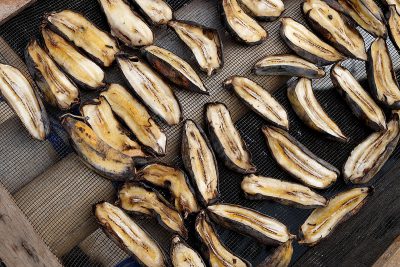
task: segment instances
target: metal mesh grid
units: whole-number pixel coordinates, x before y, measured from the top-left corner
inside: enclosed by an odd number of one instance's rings
[[[269,39],[261,45],[249,48],[236,44],[222,29],[215,1],[191,1],[190,6],[182,7],[176,14],[177,19],[188,19],[219,29],[224,43],[225,67],[221,72],[211,78],[202,77],[211,92],[211,97],[201,96],[177,90],[177,96],[181,100],[185,117],[190,117],[201,122],[202,104],[211,101],[222,101],[226,103],[235,119],[240,117],[247,111],[236,99],[221,88],[221,82],[232,74],[244,75],[258,82],[268,90],[277,88],[283,79],[270,77],[256,77],[250,74],[250,69],[256,60],[266,54],[286,53],[289,49],[283,44],[278,35],[278,22],[264,24],[270,33]],[[288,105],[284,87],[277,92],[277,97],[289,111],[291,122],[291,133],[315,153],[338,167],[342,165],[349,152],[368,132],[351,114],[337,94],[330,90],[317,92],[317,96],[330,115],[351,138],[350,143],[344,145],[322,139],[304,127],[297,119]],[[25,46],[32,36],[39,37],[38,27],[43,13],[49,11],[70,8],[83,13],[97,25],[104,29],[109,28],[95,1],[56,1],[42,0],[1,27],[0,34],[21,57]],[[242,177],[220,166],[221,196],[222,201],[240,204],[257,209],[279,219],[290,227],[291,231],[295,233],[310,211],[300,210],[268,202],[244,200],[239,187]],[[263,122],[253,113],[240,118],[236,124],[249,146],[260,174],[286,179],[288,177],[276,164],[268,153],[259,129]],[[95,253],[106,253],[106,260],[93,261],[111,266],[127,256],[122,252],[97,230],[76,248],[62,258],[66,266],[89,266],[88,260],[83,251],[89,255]],[[218,228],[225,242],[233,251],[254,262],[259,262],[268,253],[268,249],[257,245],[252,239]],[[156,43],[175,52],[193,64],[194,59],[183,46],[172,31],[163,29],[156,31],[157,39]],[[180,127],[165,128],[169,139],[168,148],[170,152],[166,160],[180,164],[180,159],[176,157],[180,138]],[[32,209],[30,196],[40,195],[35,186],[28,185],[16,200],[27,214]],[[160,242],[167,248],[170,235],[156,225],[153,220],[140,220],[150,231],[162,238]],[[300,1],[287,1],[285,14],[303,22],[298,6]],[[365,77],[364,63],[348,60],[345,65],[359,78]],[[114,65],[107,73],[107,81],[124,82]],[[399,155],[398,150],[395,155],[374,180],[373,184],[378,185],[381,176],[395,163]],[[314,87],[318,89],[330,88],[332,86],[328,77],[314,82]],[[324,193],[327,197],[345,186],[340,181]],[[26,151],[20,150],[24,153],[20,156],[8,155],[9,161],[21,163],[21,158],[29,157]],[[79,172],[71,176],[81,178],[68,185],[82,188],[83,175]],[[66,164],[58,174],[54,176],[56,165],[47,176],[59,178],[68,170],[65,166],[75,166]],[[399,55],[389,42],[391,54],[397,68],[400,61]],[[294,260],[298,259],[307,249],[296,245]],[[32,222],[36,229],[44,229],[43,221],[49,217],[45,217]],[[75,219],[87,214],[87,208],[76,208]],[[174,8],[181,7],[186,1],[168,1]],[[93,184],[86,184],[84,192],[92,193],[96,190]],[[69,152],[62,145],[55,150],[61,151],[60,158]],[[63,195],[67,198],[59,200],[74,204],[73,196]],[[367,45],[372,41],[372,37],[363,32]],[[47,226],[57,227],[56,217]],[[23,146],[35,150],[34,146],[30,143]],[[94,174],[88,171],[87,177],[94,178]],[[51,178],[46,178],[51,187],[53,184]],[[47,234],[54,234],[55,229],[51,229]],[[63,241],[59,241],[60,249],[64,246]],[[191,238],[191,243],[196,246],[196,241]],[[110,197],[103,194],[99,199]],[[44,196],[48,191],[39,192]],[[0,113],[0,123],[4,115]],[[10,111],[5,111],[9,117]],[[89,228],[94,224],[88,223]],[[14,127],[19,124],[14,122]]]
[[[98,229],[94,232],[79,245],[79,250],[83,251],[89,255],[95,255],[91,259],[95,264],[100,265],[106,263],[110,266],[114,266],[126,258],[127,256],[123,251],[118,248],[116,244],[110,243],[108,238],[101,229]],[[68,266],[75,266],[78,264],[71,264]],[[70,255],[67,259],[73,258]],[[103,244],[108,244],[106,246]]]
[[[83,166],[77,155],[71,154],[66,158],[47,170],[14,195],[15,201],[34,226],[36,230],[57,256],[65,255],[76,243],[82,240],[96,229],[96,225],[92,214],[91,205],[99,201],[104,200],[112,201],[115,193],[111,182],[96,175],[90,170]]]
[[[61,159],[60,158],[49,142],[44,143],[38,142],[31,142],[30,137],[16,116],[13,116],[1,124],[0,133],[2,140],[0,147],[0,156],[2,159],[2,177],[1,181],[8,190],[12,194],[24,186],[28,182]],[[13,147],[13,149],[8,148]]]

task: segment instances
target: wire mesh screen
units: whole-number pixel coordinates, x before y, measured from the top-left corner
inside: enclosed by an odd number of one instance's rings
[[[30,219],[36,230],[46,239],[47,243],[63,261],[66,266],[114,266],[128,256],[98,230],[90,214],[90,204],[99,199],[112,199],[114,195],[111,184],[93,174],[89,170],[79,171],[81,167],[75,156],[64,157],[70,152],[56,119],[58,112],[49,110],[53,117],[53,132],[49,141],[56,153],[52,162],[38,155],[48,155],[55,152],[45,148],[48,144],[41,145],[40,149],[35,147],[36,143],[29,138],[7,107],[1,108],[4,102],[0,102],[0,123],[0,133],[9,141],[0,143],[0,152],[11,148],[16,150],[6,156],[11,165],[19,162],[22,157],[37,157],[39,161],[50,162],[40,170],[34,162],[29,163],[39,178],[25,186],[24,176],[30,170],[24,170],[22,166],[2,170],[10,176],[1,179],[16,197],[17,202]],[[324,139],[308,129],[297,119],[290,107],[286,97],[286,88],[281,86],[286,79],[279,77],[256,77],[249,72],[256,60],[268,54],[287,53],[288,49],[282,42],[278,34],[279,22],[263,24],[270,34],[268,40],[261,45],[250,47],[239,45],[223,30],[217,8],[217,1],[207,0],[192,1],[186,5],[187,1],[177,1],[169,0],[170,5],[176,10],[175,16],[179,19],[192,20],[219,30],[224,44],[225,66],[219,73],[210,78],[201,75],[210,91],[210,97],[176,90],[182,105],[184,116],[202,123],[203,103],[215,101],[225,102],[230,110],[242,135],[249,147],[260,174],[278,178],[292,180],[277,165],[267,150],[259,128],[264,122],[253,113],[247,113],[247,109],[231,94],[223,90],[221,86],[222,81],[232,75],[243,75],[251,78],[268,90],[278,89],[275,94],[277,98],[288,110],[291,124],[290,132],[313,152],[334,165],[340,168],[351,151],[369,132],[352,114],[337,93],[333,90],[329,76],[314,82],[317,97],[325,109],[351,139],[348,144],[342,144]],[[25,47],[31,37],[40,38],[39,28],[43,14],[54,10],[71,9],[82,13],[104,30],[108,30],[106,20],[95,0],[52,1],[42,0],[8,22],[0,28],[0,34],[21,58]],[[242,176],[232,172],[220,165],[220,181],[221,201],[254,208],[279,219],[290,227],[291,233],[297,233],[299,227],[311,211],[288,207],[265,201],[249,201],[244,198],[240,188]],[[260,262],[271,250],[258,244],[251,239],[217,227],[225,244],[236,253],[254,263]],[[194,65],[194,58],[186,49],[171,30],[165,28],[155,29],[157,44],[171,50]],[[168,136],[168,155],[162,160],[182,166],[178,152],[181,134],[181,125],[171,127],[163,126]],[[156,224],[154,220],[139,219],[140,223],[168,250],[171,235]],[[58,196],[56,188],[50,192],[55,195],[48,204],[50,211],[42,208],[35,212],[35,205],[39,205],[48,191],[40,191],[35,187],[44,188],[44,184],[51,186],[52,182],[61,187]],[[286,1],[285,16],[290,16],[304,23],[299,7],[301,1]],[[366,76],[364,63],[352,60],[344,63],[357,78],[362,79]],[[107,70],[106,77],[107,82],[126,83],[115,65]],[[399,155],[398,149],[395,154],[373,181],[377,187],[384,172],[397,162]],[[328,197],[346,187],[340,180],[332,188],[321,193]],[[400,57],[389,40],[388,42],[391,54],[397,70],[400,63]],[[71,216],[65,215],[61,222],[57,216],[45,215],[53,209],[60,217],[63,213],[61,208],[70,210]],[[303,255],[308,248],[296,245],[293,262]],[[368,47],[373,38],[361,30]],[[198,241],[191,236],[189,243],[198,249]],[[84,92],[84,100],[97,94]],[[68,231],[54,227],[59,225],[63,227],[68,224]],[[21,141],[16,141],[15,136],[24,135]],[[77,197],[81,197],[86,204],[79,203]],[[188,223],[189,228],[193,226],[193,217]],[[14,183],[12,177],[17,177],[18,184]],[[72,182],[62,180],[63,175]],[[21,146],[15,146],[12,142],[18,142]],[[67,201],[58,207],[59,201]],[[68,249],[75,242],[75,246],[72,250]]]
[[[286,88],[281,88],[276,94],[277,99],[287,108],[291,124],[290,133],[314,153],[340,169],[344,163],[352,149],[361,141],[366,137],[369,132],[362,124],[355,120],[349,109],[344,104],[337,93],[331,90],[321,90],[315,94],[324,106],[327,112],[338,124],[350,138],[350,142],[346,144],[341,144],[321,138],[321,136],[311,131],[302,124],[298,119],[291,108],[286,97]],[[249,201],[244,199],[243,194],[240,189],[241,176],[224,169],[221,175],[221,191],[223,200],[229,203],[234,203],[254,208],[267,214],[277,218],[289,226],[291,232],[296,233],[311,211],[288,207],[283,206],[279,204],[265,201]],[[292,180],[277,164],[269,152],[265,144],[264,138],[261,133],[260,127],[265,124],[259,117],[253,114],[249,114],[240,119],[236,125],[249,146],[259,173],[266,176],[278,178],[285,180]],[[223,237],[227,239],[227,244],[244,257],[259,262],[269,253],[265,248],[254,243],[252,239],[248,238],[244,238],[229,231],[221,231]],[[341,180],[333,186],[321,193],[326,197],[329,197],[349,187]],[[308,249],[304,247],[296,244],[293,259],[293,263]],[[379,174],[375,179],[373,183],[379,183]],[[395,159],[388,164],[395,164]]]

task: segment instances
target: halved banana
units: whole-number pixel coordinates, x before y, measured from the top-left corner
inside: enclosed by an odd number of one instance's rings
[[[79,89],[59,68],[53,60],[40,46],[37,40],[32,39],[25,50],[25,58],[28,69],[39,88],[44,99],[48,103],[63,110],[67,110],[69,109],[80,101],[79,96]]]
[[[200,208],[197,202],[194,192],[186,174],[181,170],[177,168],[163,164],[159,163],[154,163],[146,166],[139,170],[136,175],[136,179],[150,183],[156,186],[165,188],[169,189],[174,200],[174,204],[176,209],[184,215],[182,216],[186,219],[189,214],[199,211]]]
[[[330,6],[326,2],[319,0],[306,0],[302,6],[303,11],[309,23],[310,27],[316,31],[334,47],[339,51],[348,56],[354,58],[366,61],[367,57],[364,41],[362,35],[357,30],[357,29],[350,25],[345,17]]]
[[[285,205],[288,205],[307,209],[325,206],[327,201],[324,197],[316,193],[307,187],[299,184],[284,181],[272,178],[260,176],[252,174],[252,175],[247,176],[242,180],[241,187],[245,194],[246,198],[259,200],[260,199],[270,199]]]
[[[116,41],[107,33],[98,28],[90,21],[81,14],[70,10],[63,10],[58,12],[52,12],[46,15],[45,19],[51,29],[52,29],[63,36],[70,41],[76,46],[82,49],[90,55],[92,59],[103,66],[108,67],[113,63],[115,56],[119,51]]]
[[[392,118],[387,125],[387,129],[380,132],[373,133],[357,146],[353,150],[343,167],[343,174],[345,181],[357,184],[365,183],[369,182],[382,167],[394,151],[398,143],[400,136],[400,125],[398,113],[394,113]]]
[[[153,154],[161,156],[165,155],[167,139],[165,134],[157,123],[153,120],[145,107],[137,100],[123,87],[117,84],[111,84],[107,90],[102,92],[100,95],[104,97],[110,105],[114,113],[124,121],[124,122],[133,133],[137,139],[143,146],[146,150]]]
[[[245,260],[235,255],[221,242],[219,237],[208,217],[204,210],[197,215],[195,224],[195,228],[197,236],[201,240],[202,244],[202,252],[205,258],[207,259],[210,266],[219,266],[242,267],[249,267],[252,265]]]
[[[132,158],[123,154],[110,146],[100,139],[92,129],[79,117],[70,114],[66,114],[61,117],[61,124],[69,135],[70,143],[75,152],[78,154],[85,164],[96,172],[108,179],[118,181],[123,181],[132,179],[134,175],[135,171],[134,163]]]
[[[223,57],[222,42],[217,30],[212,28],[209,28],[191,21],[179,21],[175,20],[168,23],[168,26],[174,30],[178,36],[186,45],[192,52],[196,60],[202,71],[204,71],[209,77],[213,74],[218,70],[223,67]]]
[[[314,210],[301,227],[299,234],[300,239],[298,242],[309,246],[313,246],[332,233],[338,225],[346,220],[358,212],[366,201],[366,198],[370,195],[373,190],[371,188],[363,187],[361,188],[356,188],[345,191],[338,194],[329,200],[327,206],[318,208]]]
[[[65,39],[46,28],[42,28],[42,35],[48,51],[50,55],[54,60],[77,84],[89,89],[97,89],[104,86],[104,82],[105,74],[103,70],[91,60],[84,56],[69,43]]]
[[[289,129],[289,122],[287,113],[285,109],[268,91],[264,89],[259,85],[251,80],[247,78],[239,76],[234,76],[224,81],[223,85],[226,89],[231,90],[251,109],[262,117],[267,121],[278,127],[285,129]]]
[[[142,184],[136,183],[125,183],[119,191],[118,194],[118,205],[123,209],[131,213],[156,217],[158,222],[169,231],[179,234],[186,239],[188,234],[187,230],[185,227],[183,219],[179,213],[156,191]]]
[[[384,0],[382,1],[389,9],[392,6],[394,6],[395,10],[400,14],[400,0]]]
[[[288,229],[285,225],[276,219],[251,209],[232,204],[216,204],[207,207],[207,210],[211,219],[220,225],[231,230],[233,230],[242,234],[247,235],[255,239],[264,244],[271,245],[275,245],[284,243],[293,238]]]
[[[173,12],[170,6],[163,0],[133,0],[132,2],[135,6],[137,8],[140,10],[142,15],[146,17],[149,22],[150,23],[154,25],[161,25],[166,24],[171,20],[173,19]]]
[[[206,266],[203,260],[200,255],[183,240],[178,236],[177,235],[172,238],[171,245],[170,256],[172,263],[173,267],[204,267]]]
[[[393,43],[398,50],[400,50],[400,30],[399,32],[400,27],[400,1],[399,1],[397,6],[393,5],[389,6],[388,17],[387,26],[392,43]]]
[[[253,68],[253,72],[257,75],[283,75],[288,76],[303,77],[313,79],[321,78],[325,76],[325,72],[323,68],[319,67],[312,63],[297,56],[288,54],[282,54],[278,55],[271,55],[267,56],[260,60],[255,64]]]
[[[318,65],[327,65],[343,60],[345,57],[333,47],[323,41],[313,33],[304,26],[298,22],[289,17],[285,17],[280,19],[281,25],[280,29],[280,33],[283,39],[288,46],[297,54],[301,57],[305,59]]]
[[[87,122],[100,139],[101,139],[106,143],[113,148],[130,157],[148,157],[142,150],[139,144],[133,140],[128,135],[128,133],[117,120],[114,115],[110,106],[104,96],[100,96],[98,99],[92,100],[85,103],[81,106],[81,112]]]
[[[152,31],[150,28],[142,19],[137,13],[132,10],[128,3],[124,0],[98,0],[104,13],[106,17],[111,30],[111,34],[119,39],[126,45],[132,47],[140,47],[150,45],[154,42],[154,36]]]
[[[170,51],[160,47],[153,45],[142,48],[142,52],[152,67],[158,71],[158,72],[180,88],[181,88],[198,93],[209,94],[203,82],[198,75],[190,65],[190,64],[185,61]]]
[[[263,262],[258,265],[258,267],[288,267],[292,259],[293,251],[292,240],[290,240],[281,245],[272,252],[272,254],[267,257]]]
[[[319,158],[310,151],[285,131],[275,127],[268,127],[264,126],[262,130],[266,138],[267,143],[271,153],[281,167],[294,177],[310,187],[321,189],[327,188],[333,184],[337,179],[339,175],[339,171],[333,166],[327,162]]]
[[[372,43],[368,52],[368,60],[366,64],[367,70],[368,75],[367,75],[370,87],[371,93],[376,100],[380,103],[391,109],[400,109],[400,88],[396,76],[394,69],[392,60],[390,56],[388,48],[384,39],[378,38]]]
[[[39,96],[37,94],[28,80],[18,69],[9,65],[0,64],[0,91],[1,95],[7,102],[17,115],[24,126],[30,134],[33,137],[39,140],[45,140],[50,131],[50,122],[46,111]]]
[[[384,21],[384,16],[381,10],[374,0],[338,0],[338,2],[343,8],[344,12],[348,15],[360,26],[375,37],[379,37],[386,38],[387,33]]]
[[[331,70],[331,79],[335,87],[339,93],[345,100],[355,116],[364,121],[366,125],[377,131],[386,129],[386,120],[385,115],[381,109],[370,96],[363,88],[360,84],[348,70],[340,65],[338,62]]]
[[[223,103],[208,103],[205,107],[206,123],[207,123],[210,140],[216,153],[223,161],[226,167],[240,173],[252,173],[256,172],[256,167],[252,162],[251,155],[246,145],[235,126],[228,109]]]
[[[268,21],[272,21],[277,19],[282,14],[285,9],[283,1],[279,0],[238,0],[240,5],[246,13],[258,20]]]
[[[245,44],[249,45],[253,45],[258,44],[264,41],[268,36],[266,30],[255,20],[246,14],[239,4],[237,0],[219,0],[221,8],[223,20],[226,27],[229,32],[239,41]]]
[[[182,119],[181,107],[170,86],[154,71],[145,63],[135,56],[128,56],[122,55],[117,58],[118,64],[124,76],[132,89],[135,93],[150,110],[169,125],[177,125]]]
[[[191,120],[187,120],[183,128],[181,152],[183,163],[190,176],[198,194],[198,197],[202,204],[206,206],[216,202],[219,196],[219,178],[217,162],[211,146],[204,132],[199,128],[195,122]]]
[[[128,254],[136,258],[141,265],[148,267],[169,267],[167,259],[162,249],[152,237],[134,221],[119,208],[107,202],[101,202],[94,205],[94,214],[99,224],[107,236],[117,244],[122,249]]]
[[[290,84],[287,90],[287,95],[293,109],[298,116],[306,125],[330,138],[340,141],[346,142],[347,138],[336,123],[332,120],[319,103],[314,94],[312,87],[312,83],[310,79],[305,78],[301,78],[295,82]]]

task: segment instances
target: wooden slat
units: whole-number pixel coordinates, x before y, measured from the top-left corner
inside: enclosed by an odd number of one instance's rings
[[[0,252],[0,260],[7,266],[43,266],[56,267],[61,265],[56,257],[51,252],[42,240],[37,234],[29,222],[23,214],[5,188],[0,183],[0,235],[1,239]]]
[[[399,266],[400,262],[400,237],[399,235],[391,245],[374,264],[373,267],[395,267]]]
[[[31,5],[37,1],[35,0],[1,0],[0,3],[0,25],[2,24],[17,14],[30,5]]]

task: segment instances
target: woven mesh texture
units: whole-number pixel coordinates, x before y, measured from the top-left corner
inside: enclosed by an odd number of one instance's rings
[[[20,125],[15,116],[4,103],[0,101],[0,131],[9,141],[0,143],[0,154],[8,163],[4,169],[1,163],[0,176],[2,181],[15,195],[17,203],[31,221],[33,226],[55,253],[61,257],[66,266],[113,266],[128,256],[96,229],[91,213],[91,205],[101,199],[113,199],[114,193],[111,184],[90,171],[80,163],[75,155],[71,155],[54,164],[70,151],[65,144],[65,137],[54,120],[50,142],[36,142],[29,138]],[[185,118],[191,118],[202,123],[203,104],[212,101],[221,101],[226,103],[237,123],[238,128],[249,146],[260,174],[285,179],[290,179],[277,165],[268,153],[259,129],[264,122],[252,113],[245,115],[247,110],[236,98],[221,87],[222,81],[232,75],[244,75],[258,82],[266,89],[272,91],[280,87],[275,96],[289,111],[291,122],[291,133],[319,156],[340,168],[352,148],[370,132],[358,122],[336,93],[330,89],[332,85],[328,76],[313,83],[317,96],[323,106],[351,139],[348,144],[341,144],[326,140],[305,128],[294,115],[287,101],[283,84],[285,78],[252,76],[250,70],[255,61],[267,54],[285,53],[289,51],[278,35],[278,22],[263,24],[270,34],[269,39],[261,45],[252,47],[239,46],[222,28],[215,1],[191,1],[189,5],[184,6],[185,1],[168,1],[175,8],[180,8],[175,14],[178,19],[192,20],[219,30],[224,44],[225,66],[219,73],[209,78],[201,75],[210,91],[210,97],[177,90],[176,93],[181,102]],[[68,8],[84,13],[90,20],[103,29],[109,29],[96,1],[58,1],[42,0],[5,24],[0,29],[0,36],[6,40],[19,56],[23,55],[24,48],[31,37],[40,38],[39,27],[42,15],[46,12]],[[294,234],[310,212],[263,201],[248,201],[244,199],[239,187],[242,177],[219,166],[220,176],[221,200],[225,202],[236,203],[257,209],[286,223]],[[268,254],[269,249],[258,245],[252,239],[218,228],[225,243],[236,253],[256,264]],[[194,58],[183,45],[172,31],[163,28],[155,30],[157,44],[174,52],[196,67]],[[168,156],[161,160],[181,165],[178,152],[182,126],[165,127],[168,137]],[[170,235],[166,231],[156,225],[155,220],[139,219],[140,223],[155,236],[167,251]],[[304,23],[299,7],[301,1],[286,1],[286,14]],[[366,76],[364,62],[346,61],[345,64],[360,80]],[[114,65],[107,70],[107,81],[125,84],[124,80]],[[395,163],[399,156],[398,151],[374,180],[374,184],[379,185],[380,176]],[[322,194],[329,196],[344,188],[343,182],[339,182]],[[11,63],[20,62],[11,53],[4,55],[0,54],[0,61]],[[400,61],[399,55],[388,40],[392,57],[397,69]],[[294,261],[303,254],[307,248],[295,246]],[[368,47],[372,40],[371,36],[362,31]],[[192,236],[189,242],[195,247],[199,244]],[[94,96],[84,92],[84,99]],[[53,118],[59,115],[51,110]],[[23,68],[22,64],[18,63],[19,68]],[[15,181],[11,177],[17,177]]]
[[[24,184],[40,174],[60,159],[58,155],[49,142],[42,143],[40,142],[32,142],[30,136],[25,130],[16,116],[13,116],[1,124],[0,131],[0,135],[2,138],[1,147],[14,149],[0,149],[0,156],[2,159],[2,182],[11,193],[15,193],[18,189],[22,188]]]
[[[61,256],[71,250],[76,243],[92,233],[97,228],[92,213],[91,207],[94,203],[104,200],[112,201],[115,193],[111,182],[100,177],[84,166],[76,155],[71,154],[63,160],[56,164],[15,194],[15,201],[30,220],[36,229],[56,255]]]
[[[101,229],[98,229],[94,232],[79,245],[79,249],[84,252],[88,255],[92,255],[91,260],[94,263],[100,265],[106,263],[110,266],[114,266],[122,261],[127,257],[126,253],[119,249],[115,243],[111,242]],[[72,257],[70,256],[66,259],[71,259]],[[72,264],[69,266],[74,266],[77,264]]]
[[[331,90],[325,90],[317,91],[316,95],[323,105],[328,114],[332,117],[350,138],[350,142],[345,144],[341,144],[321,138],[321,136],[306,128],[298,119],[291,108],[286,97],[286,90],[283,88],[276,93],[277,98],[287,109],[289,114],[291,125],[290,133],[314,153],[340,169],[346,160],[351,150],[371,132],[355,119],[348,108],[337,93]],[[306,210],[283,206],[279,204],[266,201],[249,201],[244,199],[240,187],[242,176],[228,171],[222,173],[220,187],[223,200],[229,203],[234,203],[253,208],[277,218],[289,226],[291,232],[296,233],[300,226],[311,212]],[[237,126],[239,130],[242,134],[252,153],[254,162],[258,168],[259,174],[291,181],[295,181],[279,167],[268,151],[264,138],[261,133],[260,128],[264,123],[259,117],[253,114],[249,114],[238,121]],[[258,262],[266,256],[267,252],[263,247],[256,244],[250,238],[246,238],[228,231],[222,229],[221,233],[230,247],[244,257]],[[387,162],[384,168],[375,178],[372,182],[372,185],[379,186],[379,180],[389,168],[398,163],[399,150],[397,150],[391,161]],[[326,190],[321,192],[325,197],[329,197],[349,187],[344,184],[340,179],[335,185]],[[293,263],[308,249],[303,246],[295,245],[295,253],[293,257]]]

